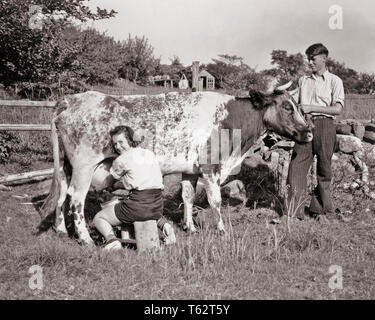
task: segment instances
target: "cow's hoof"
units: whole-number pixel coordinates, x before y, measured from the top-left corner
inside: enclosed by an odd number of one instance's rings
[[[31,232],[32,236],[34,236],[43,237],[43,236],[46,231],[42,230],[41,229],[37,227],[38,228],[34,228]]]
[[[188,229],[189,232],[192,233],[197,233],[197,230],[195,226],[193,225],[195,224],[191,224],[189,228]]]
[[[227,232],[224,230],[218,230],[219,235],[223,237],[227,235]]]
[[[89,243],[84,242],[86,243],[84,243],[80,242],[80,243],[83,247],[84,250],[92,250],[97,248],[95,244],[93,243],[95,242]]]
[[[198,234],[199,232],[195,227],[189,231],[191,234]]]
[[[194,225],[193,225],[189,227],[185,222],[182,226],[183,231],[191,233],[197,233],[197,230]]]
[[[33,227],[31,231],[31,234],[34,236],[39,236],[43,234],[43,233],[47,231],[42,229],[41,230],[40,226],[36,226],[38,227]]]
[[[94,241],[90,238],[88,239],[78,239],[79,244],[89,247],[95,247],[95,245]]]
[[[175,233],[173,228],[169,223],[165,223],[163,227],[163,232],[165,236],[164,241],[165,244],[168,245],[176,243],[176,238]]]
[[[68,233],[68,232],[66,228],[64,224],[64,226],[58,225],[60,226],[56,226],[53,228],[56,233],[61,234],[67,235]]]

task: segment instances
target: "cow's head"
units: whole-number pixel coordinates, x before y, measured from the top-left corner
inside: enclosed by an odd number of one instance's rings
[[[291,95],[286,90],[291,84],[291,82],[273,90],[271,93],[266,93],[250,91],[250,100],[255,108],[264,110],[263,122],[268,129],[277,133],[287,138],[289,138],[298,142],[307,142],[311,141],[313,136],[312,134],[311,127],[306,121],[300,111],[297,104]]]

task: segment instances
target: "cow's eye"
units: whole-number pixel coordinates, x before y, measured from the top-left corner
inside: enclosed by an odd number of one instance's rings
[[[288,101],[284,101],[283,103],[282,101],[281,107],[286,110],[290,111],[292,110],[292,106]]]

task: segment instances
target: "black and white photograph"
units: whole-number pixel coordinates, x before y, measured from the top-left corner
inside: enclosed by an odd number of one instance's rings
[[[325,300],[375,300],[375,1],[368,0],[0,0],[0,300],[61,301],[65,300],[118,301],[111,309],[131,309],[132,300],[136,317],[191,318],[206,316],[219,319],[246,313],[248,301]]]

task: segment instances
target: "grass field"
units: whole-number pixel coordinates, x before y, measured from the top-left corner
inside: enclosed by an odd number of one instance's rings
[[[200,211],[196,219],[200,226],[200,233],[192,235],[183,232],[179,226],[183,211],[178,200],[166,202],[167,216],[174,224],[178,241],[176,245],[164,248],[160,251],[140,254],[129,248],[119,253],[105,253],[100,247],[88,248],[80,245],[74,240],[57,234],[51,230],[41,236],[36,236],[31,233],[41,220],[37,210],[48,192],[50,181],[14,186],[11,191],[0,191],[0,299],[219,299],[375,299],[375,204],[359,191],[344,190],[343,185],[353,180],[354,176],[343,171],[342,167],[335,167],[332,188],[334,205],[344,213],[343,219],[324,224],[311,220],[299,221],[284,215],[278,224],[270,223],[278,215],[270,209],[257,207],[260,198],[273,195],[266,176],[254,170],[253,185],[248,190],[252,199],[248,207],[223,205],[224,220],[227,230],[227,236],[221,236],[215,233],[213,215],[206,209]],[[49,141],[49,133],[31,133],[15,133],[19,140],[14,147],[8,163],[0,164],[0,175],[52,167],[51,147]],[[5,107],[0,107],[1,123],[48,123],[51,115],[49,110],[5,111]],[[375,99],[357,99],[350,103],[348,98],[345,118],[370,119]],[[29,271],[35,264],[42,268],[43,288],[32,290],[29,285],[33,275]],[[329,271],[332,265],[342,268],[342,289],[332,289],[332,278],[336,274]],[[94,206],[96,199],[90,196],[85,205],[90,208],[89,217],[95,214]],[[370,181],[374,175],[374,167],[370,167]],[[92,235],[97,237],[95,230],[91,227]]]
[[[0,200],[2,204],[0,219],[0,299],[375,299],[375,240],[373,234],[375,225],[374,204],[359,193],[345,193],[335,184],[334,199],[335,205],[345,211],[345,222],[336,220],[328,224],[321,224],[313,220],[300,221],[283,216],[279,225],[270,222],[278,216],[272,210],[264,208],[234,207],[224,206],[223,210],[228,236],[221,236],[215,233],[213,217],[207,210],[201,211],[196,218],[201,228],[198,234],[190,235],[182,231],[177,223],[182,217],[182,209],[168,205],[168,217],[174,224],[178,240],[177,244],[157,252],[139,254],[130,248],[118,253],[105,253],[99,248],[91,249],[80,245],[73,240],[50,231],[36,238],[31,232],[40,221],[34,200],[47,192],[47,183],[17,186],[12,191],[0,192]],[[29,283],[32,275],[28,269],[35,265],[42,267],[43,277],[43,289],[30,290]],[[332,275],[328,269],[333,265],[342,267],[342,289],[331,289],[329,285]]]

